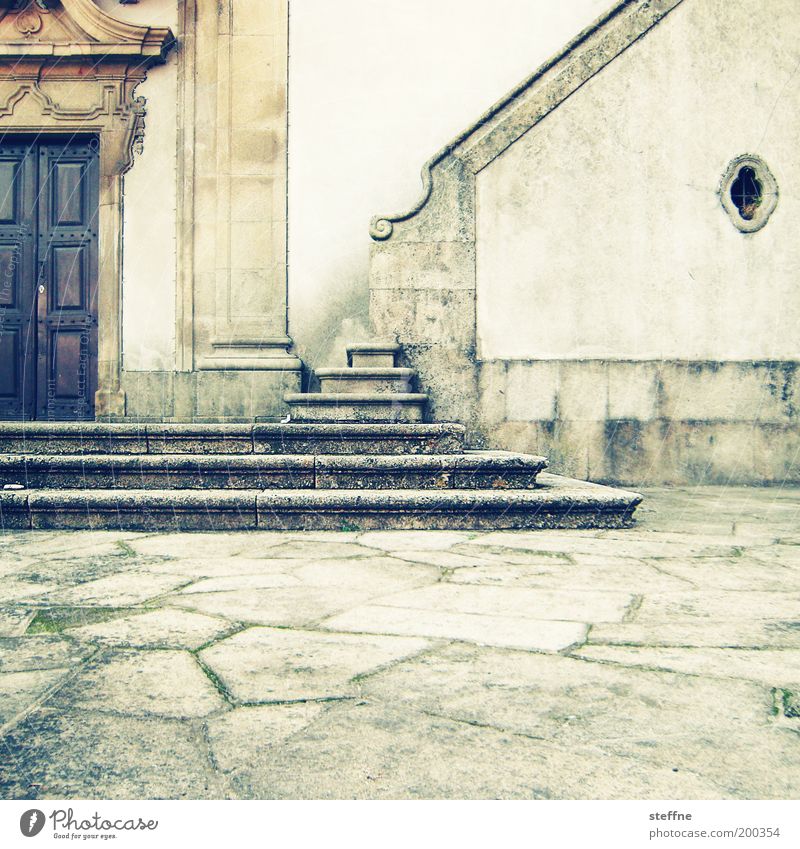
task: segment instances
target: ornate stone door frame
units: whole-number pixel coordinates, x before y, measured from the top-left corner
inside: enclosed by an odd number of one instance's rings
[[[97,417],[117,417],[125,414],[125,398],[120,386],[121,350],[122,227],[123,180],[144,137],[144,101],[134,95],[152,65],[162,63],[176,40],[169,29],[137,26],[114,19],[89,0],[29,0],[12,9],[0,9],[0,134],[46,134],[91,136],[99,147],[100,187],[99,197],[98,386],[95,401]]]

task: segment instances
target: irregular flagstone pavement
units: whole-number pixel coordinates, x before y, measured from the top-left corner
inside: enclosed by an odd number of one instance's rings
[[[797,798],[800,787],[800,489],[696,488],[647,491],[636,528],[627,531],[243,533],[0,532],[0,797],[7,799],[88,798],[602,798],[675,799]]]

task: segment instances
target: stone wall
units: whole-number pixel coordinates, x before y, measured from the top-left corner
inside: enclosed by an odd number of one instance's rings
[[[370,311],[376,334],[399,337],[432,398],[435,417],[467,422],[474,443],[546,453],[556,469],[579,476],[630,483],[773,482],[800,478],[797,361],[800,357],[800,289],[796,284],[800,172],[794,150],[800,130],[800,80],[797,76],[799,23],[791,0],[766,0],[756,17],[748,0],[665,0],[620,4],[432,160],[425,169],[427,188],[418,206],[404,215],[374,220]],[[719,199],[728,163],[745,153],[760,157],[776,178],[778,202],[768,223],[756,232],[741,232]]]
[[[124,365],[121,382],[125,397],[125,416],[139,419],[236,420],[283,416],[283,392],[299,390],[301,362],[288,351],[287,319],[286,240],[288,3],[284,0],[225,0],[213,4],[194,0],[155,0],[128,7],[102,0],[110,13],[134,19],[173,18],[179,46],[168,66],[157,69],[138,93],[148,100],[144,151],[125,181],[124,280]]]

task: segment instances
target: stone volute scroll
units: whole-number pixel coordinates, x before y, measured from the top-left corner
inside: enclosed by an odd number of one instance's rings
[[[121,348],[120,318],[121,276],[122,180],[144,138],[145,102],[134,94],[152,66],[163,63],[176,40],[168,28],[139,26],[115,19],[89,0],[0,0],[0,133],[35,138],[44,134],[91,137],[97,143],[100,163],[100,187],[98,224],[100,255],[98,287],[98,388],[95,399],[97,417],[125,415],[125,397],[120,388]]]

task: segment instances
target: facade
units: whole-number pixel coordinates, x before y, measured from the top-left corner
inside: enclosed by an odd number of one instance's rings
[[[618,4],[424,166],[424,195],[414,209],[373,220],[369,312],[374,338],[401,342],[403,365],[416,369],[431,419],[466,423],[471,444],[548,455],[552,468],[578,477],[625,482],[774,482],[800,478],[798,288],[795,280],[798,164],[793,148],[798,134],[798,24],[791,0],[764,0],[756,17],[748,0],[638,0]],[[287,305],[287,0],[120,2],[116,0],[19,0],[0,7],[0,419],[242,422],[280,419],[288,410],[283,396],[300,391],[303,365],[292,347]]]
[[[3,374],[4,417],[45,419],[242,420],[281,414],[283,392],[299,388],[300,360],[289,352],[286,300],[286,123],[287,3],[256,1],[123,5],[113,0],[51,0],[8,5],[0,11],[0,121],[5,181],[0,190],[10,210],[5,220]],[[49,215],[64,246],[58,246],[44,224]],[[46,209],[45,197],[60,205]]]
[[[618,4],[436,156],[423,168],[424,194],[414,209],[374,219],[370,313],[377,334],[395,333],[433,400],[435,417],[469,423],[475,444],[544,453],[556,468],[578,477],[630,483],[766,483],[800,479],[798,239],[800,169],[795,143],[800,132],[799,21],[792,0],[766,0],[755,10],[747,0],[658,0]]]

